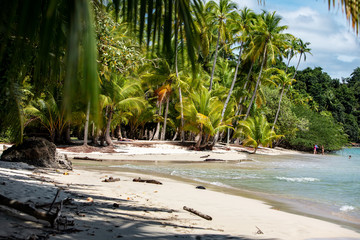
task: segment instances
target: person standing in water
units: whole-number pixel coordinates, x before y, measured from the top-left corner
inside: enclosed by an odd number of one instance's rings
[[[324,146],[323,145],[321,146],[322,150],[322,155],[324,155]]]

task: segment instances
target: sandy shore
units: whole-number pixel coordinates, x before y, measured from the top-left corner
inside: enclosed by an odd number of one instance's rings
[[[32,234],[40,239],[204,239],[318,239],[360,239],[360,233],[347,229],[335,224],[311,218],[283,212],[277,210],[260,201],[209,190],[196,189],[196,185],[182,182],[171,179],[134,173],[112,172],[76,169],[72,171],[35,169],[24,164],[11,164],[4,162],[0,162],[0,192],[7,197],[34,204],[41,203],[51,203],[58,189],[63,188],[58,199],[73,198],[72,204],[64,206],[62,213],[68,220],[74,222],[74,226],[59,226],[59,230],[50,228],[48,223],[3,207],[0,208],[0,239],[28,239]],[[180,149],[170,151],[148,148],[146,153],[145,148],[138,149],[123,145],[123,151],[128,151],[128,157],[140,158],[142,154],[145,160],[157,161],[162,156],[172,159],[204,161],[202,157],[207,154],[209,158],[221,158],[225,160],[236,160],[249,158],[248,154],[231,149],[223,150],[231,153],[225,154],[218,152],[196,152],[174,153]],[[103,158],[117,157],[127,153],[75,153],[93,157],[99,155]],[[184,205],[212,217],[211,221],[206,220],[183,209]],[[161,185],[147,183],[133,182],[133,178],[160,180]],[[114,182],[103,182],[110,177],[121,179]],[[264,150],[262,152],[271,151],[274,155],[274,150]],[[70,152],[62,148],[61,151]],[[149,155],[149,151],[154,151]]]
[[[183,146],[179,142],[175,142],[137,141],[132,142],[116,142],[113,148],[108,149],[106,148],[101,152],[91,149],[87,151],[87,150],[81,147],[77,147],[67,146],[58,148],[58,151],[65,154],[70,158],[82,158],[87,157],[95,159],[104,160],[133,161],[131,160],[142,161],[177,161],[194,162],[203,161],[207,159],[214,160],[234,161],[251,159],[253,149],[250,148],[232,145],[228,146],[222,145],[216,145],[212,151],[195,151]],[[257,154],[273,155],[296,154],[304,154],[301,152],[280,148],[259,148]]]

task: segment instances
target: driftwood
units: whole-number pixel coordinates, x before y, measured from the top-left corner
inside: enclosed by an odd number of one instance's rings
[[[190,212],[203,218],[210,221],[212,220],[212,217],[210,216],[197,211],[191,208],[189,208],[185,206],[184,205],[183,209]]]
[[[86,156],[84,157],[74,157],[72,158],[78,160],[82,160],[97,161],[104,161],[101,159],[91,158]]]
[[[133,182],[142,182],[156,184],[162,185],[162,183],[156,180],[151,180],[153,179],[148,180],[142,179],[140,177],[136,179],[133,179]]]
[[[256,227],[258,231],[257,230],[256,234],[264,234],[261,229],[256,226],[254,227]]]
[[[32,216],[38,219],[44,220],[50,223],[52,227],[53,227],[56,222],[56,220],[60,215],[61,211],[61,207],[55,214],[52,214],[48,212],[44,212],[37,209],[31,206],[30,204],[21,202],[13,199],[8,198],[2,195],[0,195],[0,204],[27,214]]]
[[[120,178],[116,178],[110,177],[107,179],[105,179],[101,182],[113,182],[120,181]]]
[[[221,162],[225,160],[221,159],[206,159],[203,161],[208,162]]]

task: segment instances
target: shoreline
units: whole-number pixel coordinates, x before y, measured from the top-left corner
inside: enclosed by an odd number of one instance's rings
[[[270,208],[289,213],[321,220],[336,224],[360,233],[359,227],[360,223],[358,219],[346,218],[340,214],[329,214],[328,209],[317,202],[306,200],[294,199],[288,196],[281,196],[274,194],[245,189],[241,189],[227,185],[216,185],[206,181],[202,181],[198,179],[193,179],[181,176],[158,172],[154,172],[150,170],[125,168],[111,167],[109,166],[114,165],[118,162],[122,164],[149,163],[149,161],[135,161],[137,160],[127,161],[123,160],[119,161],[113,160],[102,162],[100,166],[91,161],[76,160],[74,165],[80,169],[92,171],[104,171],[110,173],[124,173],[143,174],[155,177],[156,178],[165,178],[193,185],[201,185],[212,191],[214,191],[230,195],[252,199],[264,202],[264,204],[268,205]],[[196,161],[192,162],[187,162],[161,161],[161,164],[183,163],[194,164],[202,164],[203,162]],[[309,209],[306,209],[310,206],[313,206]],[[105,164],[111,163],[108,165],[103,165]]]
[[[136,173],[123,172],[117,173],[106,171],[84,170],[76,168],[72,171],[60,171],[42,170],[34,172],[27,170],[2,170],[2,175],[7,172],[13,179],[17,172],[24,180],[27,174],[33,182],[34,189],[26,190],[32,192],[32,201],[45,201],[45,199],[38,200],[41,195],[42,199],[48,193],[48,203],[52,199],[56,188],[60,187],[64,188],[63,193],[60,198],[72,197],[76,204],[65,208],[63,214],[74,219],[75,224],[74,228],[81,232],[71,233],[52,233],[51,239],[62,239],[68,234],[73,239],[109,239],[121,236],[127,239],[176,239],[181,238],[194,239],[198,236],[210,236],[206,239],[225,239],[231,237],[235,239],[290,239],[329,238],[342,237],[348,239],[360,239],[360,233],[348,229],[332,223],[316,219],[280,211],[272,208],[262,201],[228,194],[208,189],[204,190],[196,189],[196,184],[184,183],[172,179]],[[184,210],[183,205],[211,216],[214,220],[208,221]],[[144,179],[153,178],[163,183],[162,185],[132,182],[132,179],[139,177]],[[16,225],[10,223],[9,228],[1,229],[0,236],[7,235],[3,231],[19,230],[13,225],[23,227],[17,218]],[[102,182],[110,176],[121,179],[116,182]],[[19,194],[9,190],[8,196],[15,196]],[[41,225],[41,221],[36,221],[36,225]],[[7,182],[4,187],[11,187]],[[51,190],[43,187],[47,185]],[[263,234],[258,233],[259,228]],[[1,181],[6,182],[2,177]],[[49,191],[53,193],[49,196]]]
[[[31,231],[39,235],[51,232],[49,239],[62,239],[67,236],[73,239],[107,239],[123,237],[127,239],[200,239],[204,237],[208,239],[296,239],[327,239],[331,238],[354,239],[360,239],[360,233],[331,222],[308,216],[297,212],[285,211],[258,196],[242,196],[238,194],[234,194],[222,187],[210,186],[205,190],[200,190],[195,188],[199,183],[179,177],[175,178],[154,173],[135,172],[125,169],[116,172],[111,169],[89,169],[79,166],[87,161],[76,160],[73,171],[59,170],[25,169],[23,164],[16,163],[12,165],[19,170],[13,169],[4,162],[0,163],[0,182],[4,183],[1,190],[17,200],[38,202],[51,202],[56,188],[64,188],[60,198],[73,197],[75,204],[64,209],[64,215],[74,220],[75,224],[73,228],[80,231],[70,233],[58,232],[42,227],[47,224],[28,216],[18,217],[11,213],[10,221],[0,217],[0,223],[5,224],[5,228],[0,230],[0,236],[16,236],[17,232],[29,235]],[[171,149],[168,154],[163,148],[155,149],[156,154],[149,154],[150,148],[133,148],[127,146],[127,153],[71,153],[67,157],[80,156],[96,157],[100,155],[104,159],[112,159],[121,156],[135,162],[134,158],[141,158],[145,161],[163,161],[172,157],[170,162],[174,163],[180,159],[188,163],[200,163],[207,158],[221,158],[225,161],[234,161],[251,160],[251,155],[231,149],[218,149],[214,151],[192,152],[182,149]],[[183,205],[212,216],[213,220],[208,221],[184,210]],[[133,182],[132,178],[155,179],[164,184],[160,185]],[[259,149],[270,154],[298,154],[298,152],[290,152],[279,149]],[[102,182],[111,176],[121,180],[116,182]],[[60,152],[66,153],[63,148],[59,148]],[[96,165],[97,161],[90,163]],[[1,206],[0,211],[5,211]],[[264,233],[259,235],[259,230]]]

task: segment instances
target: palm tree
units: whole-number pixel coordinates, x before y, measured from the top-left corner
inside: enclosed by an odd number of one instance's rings
[[[106,109],[105,115],[107,119],[106,123],[105,136],[105,140],[108,145],[113,145],[110,135],[110,128],[114,113],[119,110],[123,111],[127,109],[134,108],[140,108],[144,105],[144,100],[142,96],[142,90],[139,84],[135,82],[124,82],[116,78],[111,81],[104,81],[102,87],[104,93],[102,103],[102,107]]]
[[[273,69],[278,73],[270,77],[271,80],[275,80],[281,87],[281,91],[279,100],[278,107],[275,117],[274,122],[272,128],[272,130],[274,130],[279,114],[280,111],[282,98],[287,84],[289,86],[296,80],[291,78],[291,73],[289,74],[288,75],[285,71],[277,69]]]
[[[306,53],[310,53],[311,55],[311,49],[307,47],[309,46],[307,45],[311,44],[309,42],[305,42],[305,43],[300,39],[298,39],[297,47],[296,51],[297,50],[299,54],[300,52],[300,54],[297,66],[296,67],[294,74],[292,78],[294,79],[296,75],[302,56],[304,56],[304,61],[306,61]]]
[[[184,115],[186,123],[184,128],[199,135],[196,144],[196,148],[199,148],[202,142],[206,143],[209,137],[214,135],[217,130],[225,128],[220,124],[220,119],[221,117],[220,112],[223,107],[223,105],[216,97],[212,97],[209,91],[203,87],[196,89],[190,94],[189,98],[185,99],[184,110]]]
[[[51,93],[47,92],[46,96],[43,97],[36,100],[31,101],[30,103],[24,110],[27,120],[25,125],[27,125],[34,121],[38,121],[48,130],[51,142],[55,142],[55,138],[56,136],[60,137],[64,129],[67,124],[65,117],[65,113],[64,109],[62,109],[61,105],[55,99]]]
[[[259,14],[258,20],[254,28],[253,37],[254,47],[250,53],[257,54],[262,53],[261,63],[260,70],[252,97],[251,99],[246,113],[245,120],[248,118],[260,81],[263,69],[268,59],[273,63],[275,62],[277,54],[281,53],[280,52],[280,47],[284,45],[287,35],[280,32],[288,28],[285,26],[278,26],[281,20],[280,16],[276,15],[275,16],[276,12],[270,13],[264,11],[260,16]]]
[[[2,44],[0,48],[0,61],[2,81],[0,81],[0,104],[6,107],[7,111],[0,111],[0,130],[7,129],[14,130],[13,135],[17,137],[17,142],[21,142],[24,121],[21,100],[21,83],[26,77],[30,77],[35,84],[37,93],[49,86],[61,83],[63,86],[65,80],[64,96],[65,108],[68,113],[73,101],[81,92],[84,103],[90,102],[91,109],[95,114],[98,101],[99,84],[97,73],[97,56],[96,41],[94,30],[93,6],[101,7],[98,10],[103,11],[103,1],[78,0],[69,2],[65,1],[54,1],[40,0],[35,2],[28,0],[0,1],[0,8],[1,16],[8,16],[1,21],[0,34]],[[122,12],[123,18],[139,26],[139,39],[143,39],[146,21],[147,25],[147,44],[155,44],[157,39],[150,41],[151,37],[160,34],[164,35],[163,45],[169,46],[172,34],[171,27],[171,21],[167,21],[170,27],[160,28],[160,20],[166,15],[167,19],[171,18],[170,9],[174,6],[173,1],[168,1],[165,5],[165,11],[161,11],[163,1],[142,1],[138,4],[133,5],[134,1],[126,1],[114,0],[112,3],[116,13]],[[186,39],[189,60],[194,64],[195,60],[194,48],[197,41],[197,36],[190,11],[190,4],[197,4],[200,0],[178,0],[179,12],[183,18],[181,24],[185,30],[183,39]],[[64,69],[64,74],[59,74],[59,69]]]
[[[243,47],[244,43],[247,39],[248,31],[250,30],[250,26],[255,17],[255,15],[250,9],[246,8],[245,8],[240,11],[240,18],[235,21],[236,29],[238,35],[237,38],[237,42],[241,44],[240,45],[238,60],[236,66],[235,71],[231,85],[226,99],[224,105],[224,107],[221,114],[221,121],[223,121],[224,116],[234,88],[237,77],[239,65],[240,65]],[[215,136],[214,139],[214,143],[216,143],[218,139],[219,135],[219,131]],[[246,88],[246,84],[245,82],[245,87],[243,88]]]
[[[257,150],[260,145],[265,146],[263,147],[271,146],[273,141],[283,136],[280,135],[276,135],[274,131],[270,128],[269,124],[266,119],[267,118],[263,115],[259,115],[261,116],[255,116],[254,118],[250,117],[247,120],[239,122],[240,131],[239,133],[245,134],[246,137],[242,144],[245,146],[251,146],[254,148],[254,152],[255,154]]]
[[[0,128],[8,128],[16,130],[17,142],[22,142],[23,110],[20,100],[22,93],[21,86],[24,79],[29,78],[34,83],[37,93],[41,93],[45,89],[58,83],[65,84],[64,102],[68,103],[74,99],[75,94],[84,93],[84,98],[86,102],[91,99],[95,109],[96,105],[98,84],[97,75],[96,50],[96,43],[93,28],[93,19],[91,3],[87,0],[82,0],[71,2],[53,2],[42,0],[34,2],[30,1],[15,0],[13,1],[1,1],[0,6],[1,16],[7,16],[1,21],[0,33],[2,45],[0,49],[0,62],[2,79],[0,85],[0,103],[8,111],[0,111],[2,122]],[[64,104],[68,111],[72,104]],[[2,126],[3,121],[7,126]]]
[[[226,23],[232,19],[230,18],[235,18],[236,11],[235,13],[235,11],[237,7],[235,3],[231,2],[231,0],[220,0],[219,4],[218,4],[214,1],[210,1],[208,7],[209,5],[209,10],[212,16],[213,21],[217,23],[217,41],[215,51],[214,61],[213,63],[210,81],[209,92],[212,89],[214,73],[217,59],[219,45],[221,38],[221,36],[224,36],[226,31]]]
[[[298,43],[297,38],[293,37],[287,40],[289,40],[289,48],[285,50],[286,57],[288,61],[286,65],[286,69],[285,72],[287,72],[290,62],[294,56],[295,56],[297,52],[296,50],[298,47]]]

